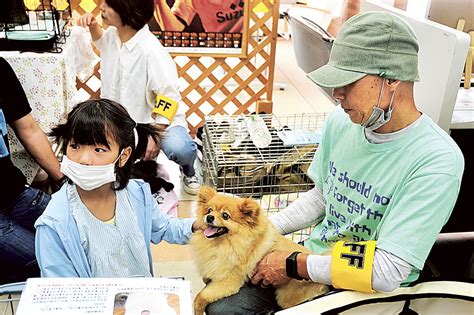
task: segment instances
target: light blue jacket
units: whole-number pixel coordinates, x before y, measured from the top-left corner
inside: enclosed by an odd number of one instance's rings
[[[36,257],[41,270],[41,277],[92,277],[91,269],[81,243],[78,229],[70,208],[66,193],[66,184],[61,189],[53,195],[51,200],[44,212],[35,223],[36,231]],[[152,260],[150,242],[157,244],[163,239],[170,243],[181,244],[187,243],[192,234],[192,224],[195,219],[181,219],[173,218],[159,211],[157,202],[152,196],[149,185],[141,180],[131,180],[126,188],[132,205],[136,212],[139,226],[147,246],[150,270],[153,275]]]

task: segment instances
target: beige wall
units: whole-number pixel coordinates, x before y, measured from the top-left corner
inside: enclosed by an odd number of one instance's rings
[[[431,0],[431,4],[428,15],[428,19],[453,28],[456,28],[458,20],[462,17],[465,21],[464,32],[474,31],[474,0]],[[474,73],[474,65],[472,70]]]

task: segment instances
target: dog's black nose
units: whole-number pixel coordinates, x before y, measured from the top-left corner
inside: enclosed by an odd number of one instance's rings
[[[214,216],[212,215],[207,215],[206,218],[206,222],[208,223],[212,223],[214,220]]]

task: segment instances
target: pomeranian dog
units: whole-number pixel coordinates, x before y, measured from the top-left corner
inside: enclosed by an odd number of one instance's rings
[[[199,206],[197,215],[206,230],[195,231],[190,243],[195,253],[198,269],[206,285],[197,295],[194,302],[194,310],[196,315],[203,314],[208,304],[237,293],[240,289],[251,277],[258,262],[267,254],[272,251],[282,250],[287,251],[299,251],[305,253],[311,253],[308,249],[295,243],[279,234],[255,200],[239,198],[217,193],[213,188],[203,186],[198,195]],[[292,279],[290,281],[276,288],[276,302],[283,308],[288,308],[303,302],[328,291],[328,286],[309,281]]]

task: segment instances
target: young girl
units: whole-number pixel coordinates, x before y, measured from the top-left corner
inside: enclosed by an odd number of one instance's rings
[[[172,243],[183,244],[187,242],[192,234],[194,219],[180,219],[172,218],[160,212],[156,201],[152,196],[148,184],[140,180],[129,180],[133,162],[144,154],[148,136],[158,139],[157,130],[148,124],[136,124],[122,106],[115,102],[105,99],[85,101],[79,104],[69,113],[67,122],[54,128],[51,134],[58,143],[62,140],[65,146],[61,170],[69,179],[60,190],[54,194],[44,213],[36,222],[36,256],[43,277],[113,277],[152,276],[152,260],[149,242],[158,243],[162,240]]]

